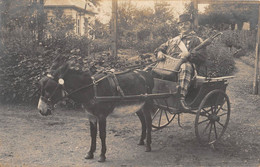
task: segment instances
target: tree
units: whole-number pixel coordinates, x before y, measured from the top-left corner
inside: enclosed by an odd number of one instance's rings
[[[149,8],[143,8],[141,9],[136,6],[129,1],[129,2],[122,3],[119,7],[118,14],[118,24],[120,28],[121,35],[123,31],[130,31],[135,33],[133,34],[140,34],[136,36],[142,37],[138,39],[144,39],[152,34],[158,36],[164,37],[166,38],[173,35],[174,34],[170,34],[163,30],[164,29],[170,27],[172,28],[172,32],[176,33],[176,29],[175,27],[176,21],[175,21],[173,9],[171,7],[167,2],[156,2],[155,5],[154,9],[147,7]]]
[[[70,16],[68,16],[64,15],[64,13],[62,9],[57,9],[53,11],[54,16],[51,18],[50,19],[47,24],[46,27],[47,34],[49,34],[51,38],[55,38],[60,39],[64,38],[68,35],[74,34],[74,32],[75,20]]]
[[[202,15],[199,19],[200,24],[203,25],[207,24],[218,29],[220,29],[219,25],[225,25],[223,24],[231,25],[232,29],[234,29],[234,25],[237,24],[239,29],[241,30],[243,25],[243,22],[250,22],[250,29],[252,30],[256,28],[257,23],[258,9],[258,5],[242,4],[210,4],[206,9],[205,14]]]

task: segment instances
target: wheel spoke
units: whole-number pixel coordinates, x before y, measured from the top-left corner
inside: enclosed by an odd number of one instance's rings
[[[224,128],[224,125],[218,121],[216,122]]]
[[[217,107],[215,108],[218,108],[215,113],[217,115],[221,108],[220,106],[219,108]]]
[[[205,108],[202,108],[203,112],[204,110],[206,114],[207,113],[212,110],[210,109],[206,110]]]
[[[228,111],[228,109],[225,109],[221,107],[222,110],[224,111]]]
[[[216,113],[217,107],[217,105],[214,105],[213,108],[213,113]]]
[[[202,132],[202,134],[204,134],[209,126],[210,124],[210,122],[209,122],[206,127]]]
[[[160,110],[161,109],[157,109],[157,110],[153,116],[152,119],[153,120],[159,112]]]
[[[214,112],[214,106],[211,106],[211,114],[215,113]]]
[[[217,116],[219,116],[220,117],[228,114],[229,113],[224,113]]]
[[[167,111],[164,110],[164,112],[166,116],[168,123],[169,121],[169,120],[168,116]]]
[[[209,119],[205,119],[207,120],[204,120],[198,123],[199,124],[203,123],[207,121],[209,121]]]
[[[216,126],[214,121],[214,126],[215,138],[217,139],[218,138]]]
[[[226,98],[224,98],[224,103],[221,105],[220,106],[216,112],[216,116],[218,113],[221,109],[224,110],[223,107],[226,101]]]
[[[210,122],[210,131],[208,137],[208,141],[210,141],[210,139],[212,128],[212,124]]]
[[[159,123],[158,121],[158,126],[160,127],[161,120],[162,116],[162,110],[160,113]]]
[[[202,110],[205,112],[201,112],[201,115],[204,116],[209,116],[209,113],[211,110],[212,109],[206,110],[203,108]]]

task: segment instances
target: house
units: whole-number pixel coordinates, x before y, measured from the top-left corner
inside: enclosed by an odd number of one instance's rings
[[[65,15],[70,16],[75,20],[75,26],[74,30],[77,35],[81,36],[85,35],[89,36],[90,33],[89,33],[92,28],[92,24],[93,26],[95,22],[95,15],[97,14],[97,10],[95,6],[90,2],[87,0],[44,0],[44,5],[44,10],[47,15],[48,19],[51,19],[53,16],[53,11],[57,9],[62,9]],[[43,1],[43,0],[37,0],[39,1]]]

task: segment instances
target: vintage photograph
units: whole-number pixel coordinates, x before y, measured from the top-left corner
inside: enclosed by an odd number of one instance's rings
[[[206,167],[210,166],[223,167],[260,167],[260,84],[259,67],[260,45],[260,0],[255,0],[0,0],[0,167],[163,167]]]

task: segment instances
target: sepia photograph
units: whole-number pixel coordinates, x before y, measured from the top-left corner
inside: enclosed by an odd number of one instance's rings
[[[260,45],[260,0],[0,0],[0,167],[210,167],[260,167],[260,71],[259,67]]]

